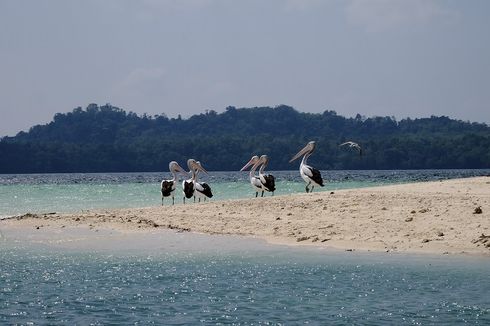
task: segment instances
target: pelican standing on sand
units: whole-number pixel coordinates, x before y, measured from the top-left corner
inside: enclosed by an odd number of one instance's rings
[[[254,155],[245,166],[244,165],[240,171],[244,171],[245,170],[250,166],[252,166],[249,173],[250,182],[252,186],[256,191],[256,196],[254,197],[258,197],[258,192],[263,190],[262,189],[262,183],[259,177],[256,176],[255,173],[256,168],[261,164],[261,162],[260,158],[256,155]]]
[[[311,141],[302,149],[289,161],[290,163],[294,161],[303,155],[299,170],[301,176],[306,183],[305,189],[307,193],[312,192],[315,185],[323,187],[323,180],[320,171],[308,165],[307,164],[307,160],[314,150],[316,146],[315,141]],[[309,187],[311,184],[311,190]]]
[[[196,172],[196,171],[200,170],[204,172],[206,171],[193,159],[188,159],[187,164],[187,165],[189,169],[189,173],[191,173],[191,178],[183,181],[182,183],[183,193],[184,195],[183,200],[184,205],[185,203],[185,198],[189,199],[193,197],[195,192],[195,181],[197,177]]]
[[[272,196],[275,190],[275,178],[273,175],[269,174],[264,174],[264,171],[268,164],[269,160],[268,156],[266,155],[262,155],[259,160],[259,161],[261,165],[259,171],[259,178],[261,182],[262,186],[262,193],[261,197],[265,196],[264,195],[264,191],[272,192]]]
[[[362,156],[362,149],[360,145],[359,144],[352,141],[348,141],[339,145],[339,147],[346,146],[350,146],[348,147],[356,149],[359,153],[360,156]]]
[[[195,168],[195,173],[194,188],[195,190],[194,195],[194,202],[196,194],[198,198],[199,203],[202,196],[203,197],[205,202],[207,198],[212,198],[213,196],[211,189],[211,188],[207,183],[203,182],[199,182],[197,181],[198,175],[200,171],[202,171],[206,173],[208,172],[204,169],[199,161],[195,162],[199,168]]]
[[[243,171],[250,166],[252,166],[249,174],[251,186],[256,190],[256,197],[258,197],[258,192],[260,191],[262,192],[261,197],[263,197],[265,191],[272,192],[272,194],[275,190],[275,177],[269,174],[264,174],[265,167],[268,165],[269,159],[267,155],[262,155],[260,158],[255,154],[244,167],[239,171]],[[258,177],[255,173],[256,170],[260,166]]]
[[[172,198],[172,206],[174,203],[174,194],[178,180],[178,173],[180,173],[186,176],[188,176],[187,172],[176,162],[172,160],[169,164],[169,171],[172,173],[173,177],[172,179],[162,180],[161,183],[162,205],[164,204],[164,197],[168,197],[171,196]]]

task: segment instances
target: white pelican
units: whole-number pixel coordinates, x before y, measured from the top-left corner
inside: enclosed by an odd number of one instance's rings
[[[360,145],[359,144],[352,141],[348,141],[339,145],[339,147],[344,146],[348,146],[357,150],[358,151],[360,156],[362,156],[362,149]]]
[[[259,178],[261,182],[262,186],[262,193],[261,197],[263,197],[264,193],[264,191],[272,192],[272,196],[275,190],[275,178],[273,175],[269,174],[264,174],[264,171],[267,165],[268,165],[269,159],[267,155],[262,155],[259,160],[259,161],[261,165],[259,171]]]
[[[307,161],[308,157],[312,154],[314,150],[316,145],[315,141],[311,141],[302,149],[289,161],[290,163],[297,159],[301,156],[304,155],[301,162],[299,170],[300,170],[300,174],[303,179],[306,183],[306,187],[305,188],[307,193],[312,192],[315,185],[323,187],[323,180],[320,171],[308,165],[307,166]],[[309,187],[311,184],[311,190]]]
[[[178,181],[178,173],[182,173],[183,175],[188,176],[187,172],[176,162],[172,160],[169,164],[169,171],[172,173],[173,177],[172,179],[162,180],[161,183],[162,205],[163,205],[164,201],[164,197],[168,197],[171,196],[172,198],[172,204],[174,204],[174,192],[176,188],[176,185]]]
[[[195,176],[194,185],[195,191],[194,193],[196,197],[196,194],[200,203],[201,196],[202,197],[203,197],[205,202],[206,198],[212,198],[213,196],[210,186],[207,183],[203,182],[198,182],[197,179],[198,175],[200,171],[202,171],[206,173],[208,172],[204,169],[199,161],[195,162],[200,168],[201,169],[196,168],[195,171]],[[195,202],[195,198],[194,196],[194,200]]]
[[[203,168],[193,159],[188,159],[187,164],[187,165],[191,174],[191,178],[183,181],[182,183],[183,193],[184,194],[183,201],[185,205],[185,198],[189,199],[193,197],[194,195],[195,189],[195,185],[194,183],[197,177],[196,172],[196,170],[200,170]]]
[[[258,197],[258,193],[259,191],[263,191],[262,188],[262,183],[259,177],[255,175],[255,171],[257,167],[261,164],[261,162],[260,158],[256,155],[254,155],[245,166],[244,165],[240,171],[244,171],[245,170],[250,166],[252,166],[249,173],[250,181],[250,182],[252,186],[256,191],[256,197]]]

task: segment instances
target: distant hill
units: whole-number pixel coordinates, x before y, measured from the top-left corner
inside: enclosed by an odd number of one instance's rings
[[[317,149],[310,159],[311,164],[320,169],[416,169],[439,168],[490,168],[490,127],[485,124],[465,122],[444,117],[396,120],[391,117],[362,117],[348,118],[338,115],[333,111],[326,111],[320,114],[302,113],[288,106],[244,108],[229,107],[222,113],[211,111],[185,119],[177,118],[168,118],[164,115],[155,116],[139,115],[108,105],[100,106],[91,103],[86,109],[76,108],[71,113],[57,113],[51,123],[32,127],[28,132],[21,132],[13,137],[5,137],[0,140],[0,173],[91,172],[168,171],[168,161],[175,160],[184,165],[188,157],[197,158],[208,170],[239,170],[253,154],[268,154],[271,158],[269,169],[297,169],[299,163],[289,164],[288,160],[310,140],[317,140]],[[361,144],[365,154],[361,157],[348,148],[339,148],[338,144],[350,139]]]

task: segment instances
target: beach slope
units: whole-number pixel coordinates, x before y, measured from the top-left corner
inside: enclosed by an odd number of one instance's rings
[[[0,228],[26,228],[34,231],[40,228],[88,227],[95,231],[108,228],[124,232],[149,232],[158,228],[172,229],[181,232],[254,236],[274,243],[317,246],[347,250],[357,250],[435,253],[466,253],[490,255],[490,177],[472,178],[385,186],[368,188],[248,199],[219,201],[193,204],[110,210],[99,210],[73,214],[39,213],[29,214],[0,221]]]

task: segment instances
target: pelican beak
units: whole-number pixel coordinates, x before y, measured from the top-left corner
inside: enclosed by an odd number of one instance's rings
[[[241,168],[240,171],[244,171],[245,170],[250,166],[256,163],[257,163],[258,159],[258,157],[257,156],[253,156],[246,165]]]
[[[247,164],[243,166],[240,170],[240,171],[244,171],[245,170],[250,166],[251,166],[253,162],[252,158],[251,160],[248,161],[250,162],[245,163]]]
[[[298,152],[289,162],[290,163],[294,161],[303,155],[311,151],[311,146],[309,142],[305,147]]]
[[[208,171],[207,170],[203,168],[201,164],[196,164],[196,169],[205,173],[208,174]]]
[[[190,177],[189,176],[188,172],[183,169],[179,164],[176,168],[177,171],[186,177]]]

